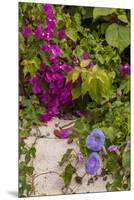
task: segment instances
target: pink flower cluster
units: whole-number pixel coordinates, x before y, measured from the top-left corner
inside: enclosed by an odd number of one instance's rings
[[[40,41],[42,45],[39,45],[39,55],[41,51],[48,56],[51,65],[41,62],[40,68],[37,72],[34,77],[31,78],[30,83],[31,84],[33,93],[38,96],[40,102],[46,109],[46,111],[40,115],[40,120],[44,122],[50,121],[54,117],[60,115],[62,108],[68,106],[73,105],[72,96],[72,81],[66,83],[66,77],[65,79],[66,74],[70,72],[74,66],[78,65],[79,61],[77,57],[73,57],[71,65],[60,60],[59,57],[62,52],[58,42],[53,42],[53,37],[56,36],[59,41],[65,38],[65,29],[58,29],[56,23],[55,14],[52,5],[44,4],[42,10],[46,17],[45,27],[43,27],[39,21],[36,27],[32,30],[28,24],[24,24],[22,28],[22,33],[23,37],[28,38],[32,33],[35,39]],[[82,56],[83,60],[89,59],[89,56],[87,52],[84,52]],[[87,66],[88,69],[92,66]],[[92,63],[89,64],[92,65]]]

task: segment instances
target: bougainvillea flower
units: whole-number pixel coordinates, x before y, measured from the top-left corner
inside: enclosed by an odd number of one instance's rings
[[[78,58],[75,56],[72,58],[72,61],[73,65],[77,65],[79,62]]]
[[[42,38],[48,41],[50,41],[52,39],[53,35],[53,34],[52,30],[48,27],[46,28],[42,31]]]
[[[32,31],[31,30],[29,26],[27,25],[23,25],[22,30],[22,35],[25,37],[29,37]]]
[[[130,66],[127,62],[126,64],[120,66],[120,75],[121,77],[125,75],[126,74],[128,74],[129,76],[130,72]]]
[[[77,155],[79,161],[83,162],[85,159],[82,153],[80,152],[78,152]]]
[[[54,44],[51,48],[50,57],[51,60],[55,59],[57,56],[61,54],[61,49],[60,49],[58,44]]]
[[[53,81],[52,74],[51,72],[47,72],[46,71],[45,76],[44,78],[47,83],[51,83],[49,82]]]
[[[49,53],[51,45],[49,43],[45,43],[40,46],[42,50],[48,53]]]
[[[94,152],[93,153],[92,152],[87,160],[86,159],[85,165],[85,169],[86,173],[93,175],[98,171],[100,167],[100,161],[101,163],[100,158],[100,157],[98,153]]]
[[[32,90],[34,94],[38,94],[42,92],[42,89],[40,83],[40,79],[41,79],[39,75],[40,74],[36,74],[30,81],[30,82],[32,86]]]
[[[43,122],[47,122],[51,120],[52,118],[52,116],[50,114],[46,113],[42,113],[40,116],[40,120]]]
[[[115,153],[120,154],[120,151],[119,151],[117,146],[113,145],[112,145],[108,147],[108,151],[111,152],[117,152]]]
[[[58,32],[58,38],[61,40],[65,38],[65,30],[63,29],[59,29]]]
[[[89,59],[89,54],[86,52],[84,52],[82,56],[82,59],[85,60]]]
[[[44,104],[48,104],[50,97],[49,93],[47,91],[46,93],[40,96],[39,98],[40,102]]]
[[[103,133],[104,132],[102,132],[97,128],[92,131],[91,132],[87,137],[86,140],[86,146],[90,149],[94,151],[100,151],[101,149],[104,145],[105,141],[105,137]]]
[[[92,67],[93,67],[93,62],[91,62],[85,67],[88,69]]]
[[[72,132],[73,131],[69,128],[65,128],[67,129],[61,129],[60,132],[60,137],[61,139],[65,139],[69,137]]]
[[[34,30],[35,36],[37,39],[41,39],[42,37],[42,28],[40,23],[39,22],[37,26]]]
[[[53,12],[53,8],[52,5],[48,4],[44,4],[43,6],[43,10],[47,17],[52,18],[54,14]]]
[[[55,19],[47,18],[46,21],[47,28],[54,30],[56,27],[56,20]]]

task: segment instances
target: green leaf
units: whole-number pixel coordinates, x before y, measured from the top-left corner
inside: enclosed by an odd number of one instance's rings
[[[93,13],[93,19],[96,19],[102,16],[106,16],[110,15],[114,13],[116,9],[106,8],[94,8]]]
[[[75,168],[70,164],[68,164],[65,169],[64,174],[63,172],[63,176],[65,187],[69,186],[70,183],[72,179],[72,175],[74,174],[75,170]]]
[[[80,65],[82,68],[87,66],[90,62],[90,60],[88,59],[86,60],[82,60],[80,63]]]
[[[39,68],[40,60],[36,57],[31,60],[26,60],[26,59],[21,62],[21,66],[22,65],[25,67],[23,68],[24,78],[29,72],[31,76],[34,76],[37,71]]]
[[[119,173],[120,167],[118,161],[118,155],[117,154],[113,152],[113,153],[108,154],[106,160],[107,158],[107,167],[109,171],[112,175],[117,175]]]
[[[59,163],[60,166],[62,166],[67,160],[68,162],[71,156],[72,150],[74,149],[67,149],[66,153],[64,154],[60,162]]]
[[[80,72],[77,68],[74,68],[74,70],[72,70],[72,81],[74,82],[79,78]]]
[[[100,102],[101,93],[102,87],[101,83],[97,78],[93,78],[90,82],[88,90],[90,97],[98,103]]]
[[[79,98],[81,94],[81,86],[82,85],[79,84],[75,85],[75,87],[73,87],[72,92],[73,100]]]
[[[75,13],[74,16],[75,21],[77,25],[80,25],[81,23],[81,15],[79,13]]]
[[[122,156],[122,163],[123,167],[126,172],[128,171],[129,173],[130,169],[130,151],[126,151],[128,152],[124,152]]]
[[[77,41],[78,37],[78,36],[77,32],[75,28],[70,27],[70,29],[69,27],[66,31],[67,38],[68,37],[75,42]]]
[[[128,23],[128,20],[126,15],[118,15],[118,19],[123,22],[126,23]]]
[[[105,38],[106,36],[106,40],[108,44],[114,47],[117,47],[118,48],[120,53],[127,47],[129,46],[130,42],[130,35],[129,28],[126,26],[119,25],[115,23],[114,23],[110,25],[109,26],[106,31]]]

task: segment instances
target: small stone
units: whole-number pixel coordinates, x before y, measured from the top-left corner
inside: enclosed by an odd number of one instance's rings
[[[47,133],[46,136],[50,136],[50,133]]]
[[[75,180],[78,184],[82,184],[82,177],[78,176],[77,177],[76,175]]]
[[[94,181],[92,177],[88,180],[87,186],[88,185],[89,185],[93,183],[94,183]]]
[[[98,181],[98,176],[96,174],[94,177],[95,182],[97,179]]]
[[[104,176],[103,179],[103,181],[106,181],[107,180],[107,176]]]

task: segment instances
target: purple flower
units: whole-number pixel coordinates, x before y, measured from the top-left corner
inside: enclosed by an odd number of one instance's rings
[[[100,151],[101,149],[104,145],[105,141],[105,137],[103,133],[97,128],[95,129],[87,136],[86,141],[86,146],[90,149],[94,151]]]
[[[37,74],[30,80],[31,86],[32,84],[32,89],[34,94],[38,94],[42,92],[42,90],[39,80],[40,82],[40,78],[41,79],[39,74]]]
[[[65,30],[63,29],[59,29],[58,32],[58,38],[61,40],[65,38]]]
[[[50,83],[52,80],[53,82],[52,73],[50,72],[46,72],[45,77],[44,78],[47,83]]]
[[[86,173],[93,175],[99,170],[100,166],[100,157],[98,153],[94,152],[93,153],[92,152],[87,160],[86,159],[85,165],[85,169]]]
[[[121,154],[120,153],[117,146],[113,145],[112,145],[108,147],[108,151],[111,152],[116,152],[117,154]]]
[[[120,66],[120,77],[122,77],[126,74],[128,74],[129,76],[130,72],[130,66],[127,62],[126,64]]]
[[[80,152],[78,152],[77,155],[79,161],[83,162],[85,159],[82,153]]]
[[[49,93],[47,91],[46,93],[39,97],[40,102],[46,104],[48,104],[50,97]]]
[[[72,61],[73,65],[77,65],[79,62],[78,58],[75,56],[72,58]]]
[[[55,44],[51,47],[50,58],[52,60],[54,60],[57,56],[61,54],[61,50],[58,45],[59,44]]]
[[[53,8],[52,5],[48,4],[44,4],[43,6],[43,10],[47,17],[52,18],[54,14],[53,12]]]
[[[29,26],[27,25],[23,25],[22,30],[22,35],[25,37],[29,37],[31,33],[31,30]]]
[[[48,41],[50,41],[52,39],[53,35],[53,34],[52,30],[48,27],[46,28],[42,31],[42,38]]]
[[[40,120],[43,122],[47,122],[51,120],[52,118],[52,116],[51,115],[47,113],[44,113],[40,115]]]
[[[52,30],[56,28],[56,21],[54,19],[48,18],[47,17],[46,22],[47,28],[52,29]]]
[[[35,36],[37,39],[41,39],[42,37],[42,28],[40,23],[39,22],[37,26],[34,30]]]
[[[61,129],[60,132],[60,137],[61,139],[65,139],[69,137],[72,132],[73,131],[69,128],[65,128],[67,129]]]
[[[93,67],[93,62],[91,62],[85,67],[88,69],[92,67]]]
[[[44,51],[49,53],[51,45],[49,43],[45,43],[41,45],[41,49]]]
[[[89,58],[89,54],[86,52],[84,52],[82,56],[83,61],[84,60],[88,60]]]

